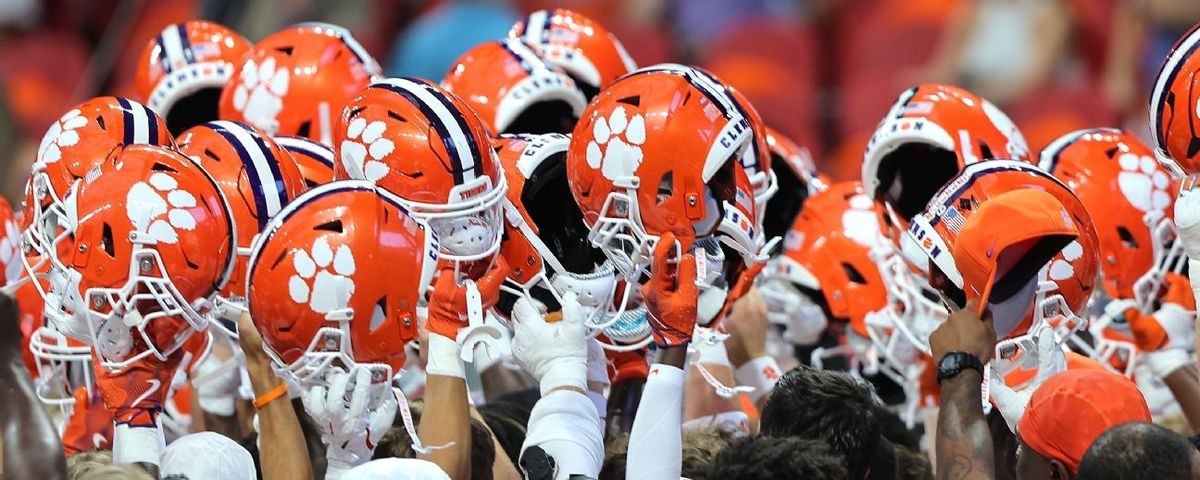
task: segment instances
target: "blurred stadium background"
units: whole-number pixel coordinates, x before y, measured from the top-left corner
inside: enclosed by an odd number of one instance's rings
[[[167,24],[197,18],[220,22],[256,41],[286,25],[303,21],[327,21],[348,27],[391,76],[418,76],[439,80],[457,56],[479,42],[502,37],[521,15],[540,8],[567,7],[583,13],[614,31],[640,66],[669,61],[702,65],[747,94],[768,123],[809,148],[819,167],[835,179],[857,178],[862,150],[873,127],[902,89],[924,81],[956,82],[993,101],[1014,118],[1035,150],[1071,129],[1120,125],[1144,133],[1148,82],[1174,41],[1200,18],[1200,0],[337,0],[0,0],[0,193],[17,203],[43,130],[74,103],[101,94],[133,95],[134,65],[143,46]]]

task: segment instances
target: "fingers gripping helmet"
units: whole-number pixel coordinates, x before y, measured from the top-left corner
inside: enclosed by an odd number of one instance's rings
[[[234,270],[229,280],[216,298],[216,324],[227,334],[236,336],[236,322],[245,308],[245,268],[253,241],[273,216],[307,189],[299,170],[291,156],[260,130],[245,124],[227,121],[217,121],[203,124],[187,130],[179,139],[179,151],[192,159],[214,178],[230,206],[230,213],[236,226],[237,236],[236,240],[237,257]]]
[[[924,266],[920,250],[902,243],[902,233],[911,219],[920,213],[934,193],[966,166],[985,159],[1004,158],[1031,162],[1029,150],[1024,138],[1008,116],[988,101],[961,88],[940,84],[924,84],[903,92],[874,132],[865,151],[862,170],[864,187],[885,209],[885,229],[904,254],[919,266]]]
[[[1139,309],[1145,313],[1152,313],[1168,272],[1179,272],[1186,260],[1182,247],[1179,243],[1171,217],[1174,210],[1173,183],[1168,173],[1159,168],[1152,151],[1131,134],[1116,129],[1088,129],[1070,133],[1052,142],[1040,155],[1040,167],[1068,185],[1090,212],[1104,212],[1092,217],[1099,237],[1099,258],[1105,292],[1110,299],[1135,300]]]
[[[417,337],[417,303],[422,300],[436,270],[438,246],[435,239],[422,222],[407,214],[399,198],[365,181],[341,181],[317,187],[292,202],[269,223],[251,256],[248,276],[250,311],[263,340],[263,345],[277,367],[303,383],[321,381],[331,364],[349,368],[364,364],[373,370],[373,382],[389,382],[405,362],[405,345]]]
[[[24,247],[28,248],[24,261],[27,272],[33,278],[45,279],[49,259],[65,251],[75,248],[69,235],[63,234],[69,218],[66,201],[78,182],[82,181],[92,168],[103,161],[113,150],[123,145],[143,144],[173,147],[174,142],[163,120],[149,108],[135,101],[120,97],[97,97],[75,106],[51,126],[43,137],[25,189],[25,203],[21,229]],[[40,293],[46,293],[42,282],[34,282]]]
[[[637,70],[608,86],[588,107],[575,130],[567,157],[567,172],[571,190],[589,228],[589,240],[606,254],[623,277],[630,278],[647,266],[660,234],[670,231],[686,243],[714,232],[724,214],[722,203],[734,199],[734,164],[752,139],[749,122],[727,96],[723,85],[695,69],[666,63]]]
[[[245,53],[251,48],[250,42],[229,28],[216,23],[200,20],[193,20],[182,23],[167,25],[143,50],[138,64],[136,85],[139,96],[153,110],[165,118],[172,133],[177,134],[191,127],[207,121],[216,120],[220,93]]]
[[[333,151],[329,146],[301,137],[289,136],[278,136],[273,138],[278,145],[289,153],[299,169],[308,189],[334,181],[334,169],[335,165]]]
[[[561,70],[543,61],[534,48],[517,39],[505,39],[480,44],[462,55],[449,70],[441,84],[447,90],[465,100],[495,133],[569,133],[588,102],[573,80]]]
[[[21,242],[20,220],[6,199],[0,198],[0,287],[6,286],[17,283],[22,276],[23,268],[21,257],[22,253],[20,248]]]
[[[1149,107],[1150,130],[1154,140],[1155,151],[1160,162],[1179,177],[1200,173],[1200,118],[1196,108],[1200,99],[1200,78],[1196,74],[1200,69],[1200,23],[1194,27],[1177,42],[1158,71],[1151,95]]]
[[[50,266],[66,281],[51,284],[56,302],[47,301],[47,316],[75,325],[82,319],[101,366],[117,370],[151,354],[164,361],[196,332],[205,330],[213,300],[229,279],[235,263],[236,227],[230,215],[228,203],[213,178],[191,160],[176,151],[154,146],[130,145],[113,152],[87,176],[74,199],[74,212],[83,212],[71,224],[76,246],[68,256]]]
[[[931,261],[931,284],[943,292],[949,302],[961,308],[971,299],[979,299],[982,308],[991,311],[998,339],[1024,335],[1033,327],[1056,315],[1078,319],[1075,312],[1083,312],[1097,277],[1098,239],[1091,218],[1083,204],[1066,185],[1034,166],[1015,161],[995,160],[970,165],[935,195],[924,212],[914,220],[908,234],[928,254]]]
[[[414,217],[426,221],[439,238],[445,259],[456,262],[469,262],[491,258],[499,249],[503,229],[500,211],[506,188],[504,173],[491,148],[487,131],[478,117],[456,96],[427,81],[393,77],[375,82],[347,105],[337,128],[335,151],[337,178],[367,180],[396,195]]]
[[[305,137],[331,146],[336,117],[345,105],[376,76],[381,75],[380,66],[346,29],[334,25],[319,23],[305,23],[286,28],[267,37],[252,48],[225,85],[221,95],[219,110],[220,118],[248,123],[272,135],[291,135]]]
[[[595,97],[601,89],[623,75],[637,68],[634,62],[618,39],[604,27],[579,13],[566,9],[536,10],[513,26],[508,37],[519,39],[538,48],[546,62],[559,67],[572,77],[588,99]]]

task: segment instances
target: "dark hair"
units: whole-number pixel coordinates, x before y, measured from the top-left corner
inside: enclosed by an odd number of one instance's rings
[[[471,480],[493,480],[493,469],[496,456],[495,445],[491,434],[485,424],[477,419],[471,417],[471,450],[470,454],[471,464]]]
[[[598,476],[598,480],[625,480],[627,454],[629,435],[625,434],[618,437],[614,438],[605,445],[605,457],[604,462]]]
[[[1161,426],[1145,422],[1129,422],[1109,429],[1093,442],[1079,463],[1078,478],[1083,480],[1132,479],[1160,480],[1191,479],[1191,457],[1197,452],[1187,438]]]
[[[931,465],[927,456],[918,451],[900,446],[895,446],[895,455],[896,467],[895,471],[897,480],[932,480],[934,478]]]
[[[863,478],[877,452],[881,440],[880,405],[870,385],[843,372],[817,370],[803,365],[783,374],[763,408],[760,423],[760,434],[771,437],[783,437],[792,436],[825,442],[834,453],[842,456],[852,478]]]
[[[522,445],[526,438],[530,409],[520,404],[505,401],[489,402],[477,408],[479,413],[514,466],[519,464],[519,459]]]
[[[736,439],[720,452],[704,477],[710,480],[732,480],[778,478],[829,479],[847,479],[847,471],[841,457],[831,450],[828,445],[820,441],[795,437],[769,437],[760,436]]]
[[[473,480],[489,480],[493,478],[493,469],[496,453],[491,434],[487,426],[476,418],[471,418],[470,424],[471,432],[471,471]],[[416,458],[416,453],[413,449],[412,439],[404,427],[402,415],[398,412],[395,416],[392,426],[379,441],[371,459],[394,458]],[[423,411],[424,403],[421,399],[408,404],[414,426],[419,425]]]

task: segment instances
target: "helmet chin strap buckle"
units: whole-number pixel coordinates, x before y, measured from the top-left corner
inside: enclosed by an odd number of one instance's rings
[[[457,341],[460,347],[460,357],[464,362],[473,363],[474,351],[477,346],[483,346],[489,355],[499,351],[499,342],[504,336],[497,326],[485,324],[484,311],[482,305],[482,297],[474,281],[466,280],[464,286],[466,295],[468,326],[459,330]]]

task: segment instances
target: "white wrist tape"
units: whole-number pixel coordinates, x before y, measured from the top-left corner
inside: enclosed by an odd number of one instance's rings
[[[427,361],[426,370],[428,374],[454,377],[465,379],[464,365],[460,357],[460,349],[455,340],[431,332],[428,338]]]
[[[153,428],[143,427],[131,427],[125,424],[117,424],[114,428],[113,455],[113,464],[145,463],[159,466],[161,454],[165,449],[165,440],[161,426]]]
[[[739,384],[753,387],[754,391],[747,393],[751,400],[756,403],[773,389],[782,373],[780,367],[775,359],[769,356],[755,358],[744,364],[735,371],[735,378]]]

